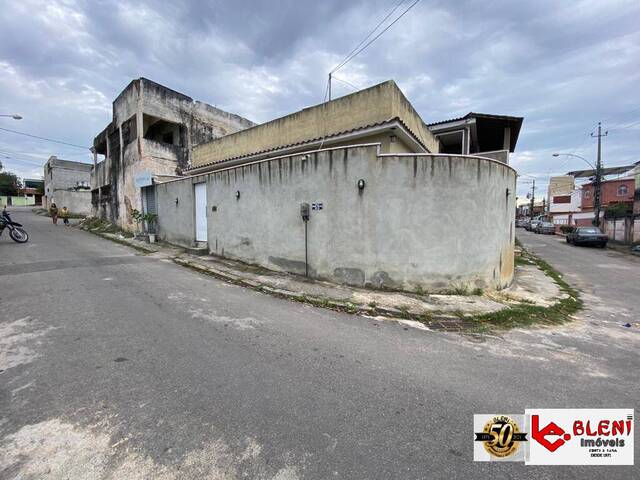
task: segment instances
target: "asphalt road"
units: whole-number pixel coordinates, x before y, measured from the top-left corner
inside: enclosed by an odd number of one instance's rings
[[[133,250],[71,227],[53,226],[48,219],[17,210],[13,219],[25,223],[32,240],[24,246],[0,236],[0,478],[41,479],[74,478],[274,478],[278,479],[507,478],[527,479],[586,478],[630,479],[632,467],[532,467],[517,463],[473,463],[473,413],[523,413],[526,407],[638,407],[639,392],[638,328],[624,328],[602,305],[563,328],[516,331],[499,337],[473,337],[408,329],[395,323],[337,313],[267,296],[204,276],[157,257],[138,255]],[[582,272],[576,279],[590,287],[592,297],[615,295],[615,316],[623,309],[637,318],[638,285],[616,288],[609,276]],[[571,255],[586,259],[597,254],[603,271],[614,270],[624,282],[639,278],[640,266],[601,251],[573,250],[546,238],[565,269]]]
[[[577,246],[567,244],[563,236],[535,234],[519,228],[517,235],[524,246],[551,264],[564,275],[566,280],[581,290],[587,303],[586,313],[596,317],[600,313],[618,323],[640,322],[640,257],[619,252],[609,248],[603,250],[595,247]]]

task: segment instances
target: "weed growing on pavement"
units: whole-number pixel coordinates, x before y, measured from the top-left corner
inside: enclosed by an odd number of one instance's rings
[[[522,303],[496,312],[468,317],[475,325],[474,331],[486,331],[494,329],[507,329],[525,326],[538,325],[558,325],[570,321],[572,315],[583,307],[578,291],[569,285],[556,270],[543,260],[523,249],[520,258],[528,264],[534,264],[555,282],[565,296],[551,307],[545,307]]]

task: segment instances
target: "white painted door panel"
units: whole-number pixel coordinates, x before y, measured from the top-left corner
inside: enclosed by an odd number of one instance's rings
[[[195,185],[195,209],[196,231],[196,241],[207,242],[207,202],[206,183],[200,183]]]

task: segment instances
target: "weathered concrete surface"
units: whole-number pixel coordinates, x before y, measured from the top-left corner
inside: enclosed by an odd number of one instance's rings
[[[51,156],[45,164],[43,168],[44,180],[44,185],[43,208],[49,208],[52,203],[56,203],[59,209],[65,204],[73,213],[89,213],[91,210],[91,192],[81,190],[77,192],[72,190],[84,184],[88,187],[90,183],[92,165],[87,163],[66,160],[60,159],[55,156]]]
[[[596,469],[589,467],[527,467],[514,463],[473,463],[472,458],[472,414],[482,412],[521,412],[528,407],[640,407],[638,333],[608,322],[605,299],[617,311],[627,292],[611,291],[580,330],[575,326],[517,332],[496,338],[429,332],[284,301],[192,272],[157,257],[135,255],[127,248],[74,228],[54,227],[47,218],[15,212],[13,217],[26,225],[32,240],[24,246],[0,237],[0,325],[9,330],[1,351],[13,356],[11,364],[0,364],[0,477],[43,480],[128,478],[186,479],[219,478],[391,479],[454,478],[582,479],[606,474],[608,480],[634,478],[635,467]],[[631,285],[639,270],[617,270],[620,280]],[[605,286],[593,282],[594,296]]]
[[[97,164],[92,175],[92,189],[97,190],[93,207],[94,216],[110,220],[129,232],[135,228],[131,213],[134,208],[142,212],[141,190],[135,184],[135,176],[147,172],[162,176],[174,176],[189,165],[191,160],[191,149],[194,145],[255,125],[251,121],[201,102],[144,78],[140,78],[132,81],[113,102],[113,114],[111,123],[92,142],[97,153],[105,156],[104,160]],[[101,198],[105,188],[105,200]],[[169,135],[165,142],[163,134]]]
[[[457,287],[499,289],[509,285],[513,277],[515,171],[502,163],[474,157],[378,155],[375,146],[331,149],[306,155],[296,155],[210,173],[200,177],[207,179],[207,211],[209,248],[211,253],[301,275],[305,270],[305,229],[299,206],[304,202],[311,205],[311,216],[308,225],[308,263],[311,276],[339,283],[391,289],[437,291]],[[164,185],[157,195],[160,212],[176,211],[175,200],[184,188],[192,188],[193,179],[184,179]],[[166,234],[166,238],[191,235],[190,244],[194,237],[194,229],[188,218],[194,211],[191,192],[185,192],[185,198],[180,200],[179,211],[185,216]],[[364,179],[365,187],[360,191],[357,184]],[[322,209],[313,211],[313,204],[320,204]],[[169,222],[161,220],[162,225],[170,229]]]
[[[193,163],[194,167],[297,143],[320,138],[362,127],[367,127],[399,117],[412,133],[417,136],[430,152],[435,153],[439,152],[439,142],[429,130],[408,100],[393,81],[389,80],[385,82],[316,106],[309,107],[294,113],[215,140],[203,143],[194,148]],[[386,140],[384,153],[389,153],[394,146]]]
[[[66,206],[71,213],[76,214],[89,215],[91,212],[91,192],[88,190],[80,190],[76,191],[70,190],[57,190],[54,197],[52,197],[52,202],[55,202],[59,209]]]

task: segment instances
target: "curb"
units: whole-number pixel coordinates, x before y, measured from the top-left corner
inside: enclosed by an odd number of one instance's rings
[[[198,262],[184,257],[190,255],[198,257],[183,250],[180,254],[166,255],[173,263],[213,277],[222,281],[250,289],[279,298],[285,299],[345,313],[363,315],[370,318],[394,321],[407,327],[411,327],[422,330],[451,332],[458,333],[467,333],[467,328],[473,326],[471,318],[475,316],[473,313],[427,312],[420,314],[413,314],[404,309],[389,307],[373,306],[338,300],[270,286],[226,271],[203,265]],[[147,254],[163,253],[161,249],[155,249],[127,238],[121,238],[116,234],[81,228],[83,230],[119,244],[130,247]]]

